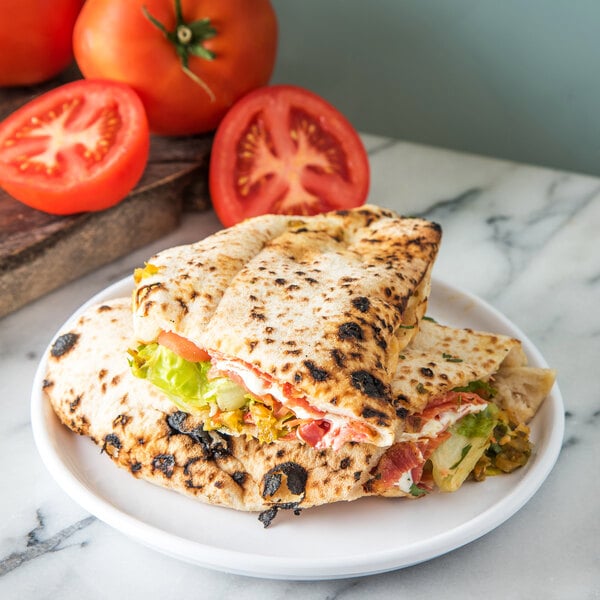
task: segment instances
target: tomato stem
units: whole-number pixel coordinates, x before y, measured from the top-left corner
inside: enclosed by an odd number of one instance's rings
[[[216,100],[215,96],[210,87],[204,82],[200,76],[192,71],[189,66],[189,54],[211,61],[215,59],[215,53],[203,46],[204,42],[216,36],[217,32],[211,23],[209,17],[188,23],[184,20],[181,7],[181,0],[174,0],[176,23],[174,31],[170,31],[148,11],[146,6],[142,7],[143,13],[153,25],[163,33],[169,42],[173,44],[176,53],[180,59],[183,72],[206,92],[211,102]]]
[[[210,88],[205,82],[186,66],[182,66],[183,72],[201,87],[202,87],[209,97],[211,102],[215,102],[216,98],[214,94]]]
[[[180,43],[185,44],[189,44],[192,39],[193,34],[190,28],[185,25],[178,26],[176,31],[177,33],[177,37]]]

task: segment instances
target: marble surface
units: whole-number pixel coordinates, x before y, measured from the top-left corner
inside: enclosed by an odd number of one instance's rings
[[[187,215],[179,230],[52,293],[0,321],[0,443],[2,492],[0,498],[0,599],[141,598],[171,597],[324,599],[385,598],[513,598],[600,599],[600,471],[597,458],[600,454],[600,397],[594,383],[600,352],[600,179],[463,154],[371,136],[363,136],[371,157],[372,175],[370,201],[406,214],[427,216],[443,225],[444,238],[434,274],[486,299],[524,330],[556,370],[566,409],[566,430],[562,452],[551,474],[536,495],[506,523],[480,539],[439,558],[398,571],[359,578],[313,582],[271,581],[212,571],[180,562],[137,544],[84,511],[59,488],[44,467],[35,447],[30,426],[29,401],[32,379],[40,357],[60,325],[90,296],[125,276],[157,250],[200,238],[220,228],[213,213]]]

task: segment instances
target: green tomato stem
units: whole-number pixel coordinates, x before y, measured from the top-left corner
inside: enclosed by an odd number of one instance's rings
[[[189,68],[189,58],[190,54],[209,61],[214,60],[215,54],[203,46],[205,41],[214,37],[218,33],[210,23],[210,19],[206,18],[188,24],[183,17],[180,0],[174,0],[176,23],[174,31],[168,31],[165,26],[152,15],[151,15],[146,6],[142,7],[144,15],[166,38],[174,47],[176,53],[180,60],[182,71],[195,83],[201,87],[208,96],[211,103],[216,101],[215,95],[211,89],[201,77]]]

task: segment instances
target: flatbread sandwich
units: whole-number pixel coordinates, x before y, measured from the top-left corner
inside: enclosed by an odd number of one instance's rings
[[[200,418],[206,428],[233,435],[250,435],[263,442],[298,438],[317,449],[340,448],[345,442],[364,442],[387,448],[395,439],[398,427],[402,425],[392,394],[392,382],[401,352],[415,335],[427,306],[431,271],[442,236],[439,225],[422,219],[402,218],[392,212],[371,205],[356,209],[300,218],[273,214],[254,218],[195,243],[160,252],[136,272],[133,305],[135,344],[131,351],[133,372],[161,388],[182,410]]]
[[[509,472],[525,464],[531,452],[527,424],[534,415],[554,384],[555,374],[553,370],[528,366],[526,356],[519,340],[507,336],[445,326],[425,318],[412,342],[402,351],[392,384],[392,392],[398,411],[404,417],[402,428],[398,431],[395,442],[381,459],[373,477],[367,484],[368,491],[385,496],[421,496],[436,487],[443,491],[456,491],[477,466],[480,480],[488,473]]]
[[[128,352],[133,338],[129,298],[120,298],[90,308],[58,334],[49,353],[43,391],[61,421],[74,432],[90,437],[114,463],[140,478],[211,504],[258,513],[262,522],[268,526],[280,509],[298,511],[322,504],[354,500],[366,496],[390,496],[423,497],[436,486],[443,491],[455,491],[469,475],[482,479],[486,474],[512,471],[526,462],[531,449],[525,425],[509,414],[514,407],[520,412],[527,400],[529,417],[534,414],[553,382],[554,372],[525,366],[519,341],[506,337],[446,327],[425,319],[418,333],[402,352],[392,387],[399,402],[404,403],[403,430],[388,448],[366,443],[346,442],[338,448],[315,449],[298,438],[263,443],[251,436],[207,431],[203,420],[178,408],[159,388],[131,373]],[[503,392],[494,392],[495,378],[502,379]],[[519,395],[524,388],[530,389],[527,395]]]
[[[76,433],[90,437],[118,466],[127,470],[133,476],[176,491],[207,503],[247,511],[258,511],[266,525],[280,508],[297,510],[336,501],[353,500],[364,495],[363,487],[385,449],[373,445],[345,444],[337,450],[316,450],[297,439],[276,443],[262,443],[251,437],[222,434],[216,431],[206,431],[198,418],[179,410],[163,392],[147,381],[133,376],[130,369],[127,351],[132,341],[130,298],[120,298],[91,307],[57,336],[48,355],[48,365],[44,383],[44,393],[61,422]]]

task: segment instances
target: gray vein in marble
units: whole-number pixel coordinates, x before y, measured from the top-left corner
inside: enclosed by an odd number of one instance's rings
[[[454,197],[437,201],[426,210],[416,214],[414,216],[438,222],[443,221],[445,216],[453,214],[463,210],[477,201],[484,189],[477,187],[467,189],[467,190]]]
[[[600,283],[600,273],[598,273],[598,274],[588,278],[587,281],[588,284],[593,285]]]
[[[22,552],[14,552],[5,558],[0,560],[0,577],[30,561],[35,559],[47,553],[59,551],[67,547],[61,545],[67,540],[76,533],[87,527],[97,520],[91,515],[63,529],[54,535],[46,539],[41,539],[41,534],[44,532],[45,526],[44,518],[40,510],[36,510],[36,514],[38,525],[27,534],[27,540],[26,549]]]
[[[578,418],[578,413],[569,410],[565,411],[566,427],[567,431],[562,446],[562,451],[578,444],[582,441],[587,441],[586,435],[589,433],[578,425],[578,420],[581,425],[596,427],[600,418],[600,409],[596,408],[595,409],[585,410],[583,415]],[[569,429],[576,428],[577,432],[584,435],[582,436],[569,433]]]
[[[362,580],[354,579],[353,580],[349,580],[345,583],[341,585],[338,585],[334,593],[332,594],[328,594],[325,598],[325,600],[340,600],[345,597],[347,593],[352,591],[360,585],[361,581]]]
[[[580,442],[580,440],[577,436],[571,435],[565,439],[561,447],[563,451],[566,449],[576,445]]]
[[[538,210],[531,212],[529,216],[520,223],[511,222],[511,217],[490,217],[487,221],[492,227],[492,238],[495,243],[502,247],[510,268],[505,282],[499,285],[498,296],[528,264],[535,255],[540,253],[543,248],[564,226],[568,222],[589,205],[600,193],[600,187],[595,187],[589,192],[570,202],[561,202],[560,196],[557,192],[559,185],[565,178],[560,176],[548,186],[544,204]]]
[[[487,217],[484,222],[490,229],[489,239],[499,250],[505,258],[508,269],[503,281],[498,282],[495,290],[488,294],[488,300],[492,299],[496,300],[513,280],[525,269],[530,262],[563,227],[600,195],[600,185],[595,187],[569,202],[564,202],[560,192],[561,184],[568,181],[568,177],[562,175],[552,180],[545,191],[542,204],[537,210],[532,210],[523,220],[517,215],[500,213]],[[415,215],[442,223],[449,217],[455,214],[463,214],[470,209],[475,209],[477,204],[484,200],[487,188],[475,187],[467,190],[454,197],[437,201],[424,211]],[[600,281],[600,274],[591,278],[591,284]]]

